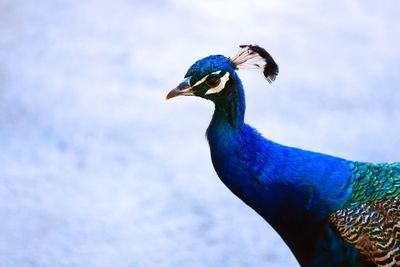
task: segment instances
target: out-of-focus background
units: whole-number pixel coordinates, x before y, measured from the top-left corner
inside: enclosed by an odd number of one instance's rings
[[[175,266],[298,266],[294,258],[276,233],[254,212],[238,200],[220,181],[213,170],[204,133],[213,111],[212,103],[193,97],[183,97],[165,101],[165,94],[181,81],[188,67],[196,60],[211,54],[234,55],[239,44],[259,44],[269,51],[280,66],[280,75],[271,86],[259,73],[240,71],[247,95],[247,122],[276,142],[362,161],[400,161],[400,74],[400,2],[394,1],[339,0],[335,1],[198,1],[166,0],[162,1],[96,0],[73,1],[61,0],[0,0],[0,267],[51,266],[102,267]]]

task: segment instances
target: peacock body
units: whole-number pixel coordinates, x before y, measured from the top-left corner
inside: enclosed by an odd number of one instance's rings
[[[213,101],[215,105],[215,110],[207,132],[213,166],[223,183],[237,196],[264,218],[279,234],[291,250],[301,266],[400,266],[400,163],[376,164],[349,161],[344,159],[278,144],[265,138],[253,128],[244,122],[245,106],[244,88],[235,70],[243,68],[252,68],[261,69],[269,82],[274,81],[278,71],[278,66],[269,54],[259,46],[245,45],[237,55],[230,58],[220,55],[209,56],[194,63],[185,75],[184,81],[167,95],[167,99],[181,95],[194,95]]]

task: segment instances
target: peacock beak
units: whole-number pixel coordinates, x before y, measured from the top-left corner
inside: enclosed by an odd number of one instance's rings
[[[190,83],[190,78],[192,77],[187,77],[174,89],[169,92],[166,97],[167,100],[174,97],[182,95],[191,96],[193,96],[194,95]]]

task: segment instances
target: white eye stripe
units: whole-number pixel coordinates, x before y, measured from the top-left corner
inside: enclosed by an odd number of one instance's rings
[[[210,74],[217,74],[221,73],[221,70],[217,70],[219,71],[216,71]]]
[[[215,88],[210,88],[205,94],[205,95],[214,94],[221,92],[225,87],[226,84],[230,77],[230,73],[228,72],[227,72],[220,78],[221,80],[218,86],[214,87]]]
[[[214,74],[218,74],[222,71],[221,70],[217,70],[219,71],[216,71],[208,75],[207,75],[200,80],[195,83],[192,87],[193,87],[197,86],[205,81],[210,75]]]

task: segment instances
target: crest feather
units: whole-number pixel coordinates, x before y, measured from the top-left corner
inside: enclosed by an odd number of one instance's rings
[[[232,63],[234,63],[237,69],[261,69],[264,75],[268,82],[273,82],[278,74],[279,70],[278,66],[275,62],[271,56],[266,50],[261,47],[257,45],[240,45],[241,49],[238,54],[229,58]]]

